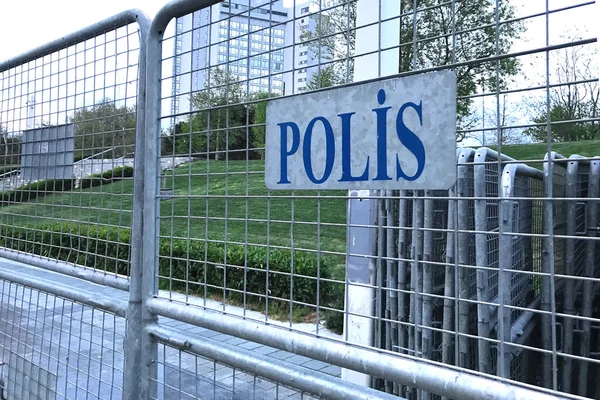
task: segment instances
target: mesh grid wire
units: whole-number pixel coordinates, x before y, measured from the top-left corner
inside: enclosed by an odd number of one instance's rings
[[[196,399],[200,398],[209,400],[232,399],[299,400],[304,399],[309,400],[323,398],[312,394],[289,387],[283,384],[223,363],[191,353],[180,350],[164,344],[159,344],[158,357],[158,371],[157,378],[153,382],[157,387],[157,399]]]
[[[373,23],[382,29],[397,21],[401,32],[397,46],[374,45],[373,53],[399,52],[399,73],[411,74],[445,65],[455,68],[459,76],[458,132],[461,145],[480,151],[466,165],[465,191],[388,191],[379,193],[371,230],[378,238],[369,256],[376,266],[372,284],[374,304],[373,319],[374,347],[497,374],[498,342],[509,342],[514,350],[509,361],[509,378],[561,390],[565,385],[542,380],[535,366],[544,354],[559,354],[563,348],[563,323],[568,318],[579,328],[580,300],[573,315],[563,316],[563,291],[552,294],[552,306],[542,311],[540,301],[542,278],[551,274],[543,266],[544,238],[550,238],[545,223],[552,225],[555,284],[565,277],[566,209],[566,169],[556,161],[550,179],[515,178],[513,222],[501,227],[501,174],[506,165],[523,162],[541,171],[547,150],[560,151],[567,159],[573,152],[565,142],[596,138],[597,115],[595,110],[598,72],[591,64],[596,38],[585,27],[567,35],[560,27],[563,21],[589,12],[593,2],[459,1],[417,1],[401,2],[399,15],[382,15]],[[350,341],[342,321],[355,314],[345,306],[346,280],[347,232],[355,226],[347,217],[350,195],[340,191],[268,191],[264,186],[265,109],[269,99],[351,82],[363,54],[356,45],[369,24],[356,17],[361,1],[259,1],[233,0],[173,20],[163,40],[160,156],[173,160],[174,168],[161,169],[158,295],[194,307],[211,309],[342,341]],[[576,275],[583,276],[586,245],[596,249],[591,230],[579,230],[592,209],[583,171],[575,197],[588,200],[577,201]],[[511,337],[498,336],[499,264],[503,258],[510,273],[508,307]],[[550,123],[544,111],[570,92],[587,105],[577,115],[553,114]],[[558,343],[543,347],[541,337],[541,315],[550,319]],[[373,385],[389,393],[417,396],[417,392],[377,379]],[[589,336],[589,349],[580,349],[592,368],[597,368],[594,334]],[[591,326],[598,325],[597,308],[587,306],[585,313]],[[510,236],[510,254],[501,254],[499,238]],[[592,146],[575,150],[588,158],[600,153]],[[574,384],[566,392],[595,395]],[[553,187],[552,201],[544,200],[547,184]],[[553,207],[552,220],[544,220],[546,207]],[[454,196],[466,197],[458,208]],[[591,280],[588,292],[599,282]],[[583,70],[569,70],[581,63]]]
[[[4,364],[0,369],[5,399],[108,399],[121,398],[123,381],[123,344],[125,325],[124,319],[88,306],[7,281],[0,281],[0,359]]]
[[[160,85],[160,137],[151,138],[160,149],[157,159],[159,190],[154,199],[159,207],[157,228],[146,226],[147,234],[157,235],[157,296],[192,309],[203,308],[279,327],[317,337],[440,362],[582,396],[600,398],[600,390],[592,378],[600,372],[599,221],[599,146],[597,37],[591,31],[594,0],[417,0],[396,2],[361,0],[231,0],[173,19],[162,41],[162,52]],[[113,274],[128,274],[139,37],[138,29],[125,26],[0,73],[0,127],[1,245],[7,249],[59,259]],[[379,61],[394,53],[398,66],[375,62],[368,66],[378,77],[451,68],[457,72],[457,143],[462,150],[473,149],[469,160],[456,167],[460,180],[446,191],[377,191],[357,200],[344,191],[267,191],[264,182],[266,104],[276,98],[359,81],[368,58]],[[118,398],[122,389],[122,318],[3,281],[0,346],[4,389],[23,397],[37,396]],[[276,383],[160,343],[158,355],[157,397],[192,398],[312,398]],[[348,295],[358,285],[348,280],[349,232],[361,228],[370,253],[358,254],[373,266],[372,280],[364,286],[373,295],[370,315],[349,308]],[[376,389],[413,399],[437,396],[376,378],[370,382]],[[357,225],[348,217],[352,201],[370,201],[370,223]],[[349,317],[363,318],[372,341],[362,342],[348,331]],[[516,174],[509,187],[503,187],[502,173],[529,166],[540,173]],[[561,153],[569,162],[548,160],[547,152]],[[363,16],[377,5],[380,14],[371,22]]]
[[[131,223],[133,160],[135,137],[139,44],[139,29],[133,25],[126,25],[81,42],[66,42],[64,48],[10,69],[0,72],[0,130],[3,139],[0,160],[0,186],[2,193],[0,204],[1,246],[11,250],[40,255],[88,267],[106,274],[128,275],[129,247],[129,228]]]

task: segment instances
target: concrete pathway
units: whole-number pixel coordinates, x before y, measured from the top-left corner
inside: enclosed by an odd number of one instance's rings
[[[6,398],[11,400],[32,399],[116,399],[122,398],[125,320],[112,314],[6,281],[0,279],[0,361],[7,364],[0,367]],[[159,345],[157,386],[159,399],[207,399],[211,400],[240,399],[307,399],[311,397],[278,384],[202,357],[189,354],[174,348]],[[340,377],[340,368],[318,361],[170,319],[160,318],[160,323],[194,337],[207,338],[310,369]],[[19,276],[66,286],[113,299],[117,302],[126,302],[129,293],[0,258],[0,271],[8,271]],[[294,328],[309,331],[316,329],[315,324],[294,324]],[[227,312],[240,314],[244,310],[226,305]],[[209,308],[223,308],[218,302],[207,302]],[[260,313],[246,312],[256,319],[265,318]],[[335,335],[320,327],[320,335]],[[203,299],[191,299],[190,303],[203,303]]]

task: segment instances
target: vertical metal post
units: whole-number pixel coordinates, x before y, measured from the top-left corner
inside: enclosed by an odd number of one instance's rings
[[[469,238],[470,234],[466,232],[470,228],[468,225],[468,202],[472,200],[456,200],[458,217],[457,231],[458,239],[457,258],[459,266],[455,277],[458,281],[458,292],[456,296],[458,299],[458,326],[455,328],[459,335],[458,340],[458,350],[459,358],[457,361],[457,365],[464,368],[468,367],[469,351],[469,341],[466,335],[469,330],[469,313],[470,305],[468,301],[469,294],[468,292],[469,284],[468,279],[470,269],[462,266],[469,264]],[[467,166],[462,159],[458,161],[458,173],[456,187],[456,193],[459,198],[467,196]]]
[[[509,165],[502,173],[500,181],[502,191],[498,194],[501,196],[499,214],[500,212],[499,237],[499,249],[500,255],[505,255],[499,257],[498,288],[498,301],[499,305],[498,314],[498,322],[497,337],[500,342],[498,346],[497,371],[497,375],[504,378],[509,378],[510,372],[510,351],[508,343],[511,338],[511,309],[506,307],[510,301],[511,295],[510,289],[512,272],[508,271],[512,268],[513,227],[514,211],[512,194],[515,176],[513,175],[514,171]]]
[[[552,144],[551,107],[550,96],[550,52],[546,50],[546,63],[545,67],[546,85],[546,152],[551,154]],[[544,219],[549,226],[554,226],[554,217],[552,200],[553,194],[553,186],[551,180],[546,183],[545,192],[548,200],[543,201],[543,213]],[[557,345],[556,332],[553,328],[551,332],[552,348],[552,389],[558,390],[558,382]],[[550,290],[553,295],[556,291],[555,283],[554,252],[547,254],[550,267]],[[545,42],[546,46],[550,46],[550,36],[549,29],[550,13],[549,0],[546,0],[545,17],[546,28],[545,33]],[[556,315],[556,307],[554,297],[551,306],[552,326],[555,327]],[[554,172],[554,164],[551,157],[547,166],[549,176],[553,176]],[[554,232],[552,228],[548,233],[547,240],[554,245]]]
[[[563,221],[555,221],[555,215],[558,211],[562,216],[565,212],[559,212],[556,203],[543,206],[543,230],[544,234],[542,258],[542,271],[544,274],[541,278],[541,310],[546,312],[541,315],[541,324],[542,348],[552,351],[553,347],[553,339],[556,322],[556,296],[551,286],[555,284],[556,258],[555,241],[552,239],[556,230],[561,229],[558,233],[565,233]],[[557,159],[563,159],[564,157],[554,152],[550,152],[545,155],[544,172],[544,191],[546,199],[551,197],[548,191],[549,186],[561,185],[559,193],[552,193],[552,197],[564,197],[565,185],[564,181],[557,182],[557,177],[553,167],[551,174],[550,170],[550,161],[554,162]],[[547,388],[552,388],[552,354],[542,354],[542,385]],[[564,267],[559,266],[559,272],[564,272]],[[564,205],[558,202],[558,208]],[[551,223],[550,213],[554,222]],[[562,258],[564,265],[564,254]],[[559,226],[563,223],[563,227]]]
[[[598,286],[591,279],[595,277],[595,261],[596,243],[598,220],[598,201],[592,200],[587,203],[587,226],[594,229],[588,229],[587,235],[588,239],[586,242],[586,258],[584,274],[586,279],[583,283],[582,306],[582,316],[588,318],[592,316],[592,304],[594,297],[594,286]],[[590,170],[588,188],[588,198],[593,199],[597,199],[600,194],[600,161],[592,161],[590,164]],[[582,323],[581,356],[589,358],[590,354],[590,348],[592,341],[591,322],[585,319]],[[589,363],[586,361],[581,361],[579,365],[578,384],[578,394],[582,396],[588,395],[588,373]]]
[[[455,275],[455,262],[454,258],[455,254],[454,237],[456,233],[455,218],[451,217],[456,214],[456,200],[450,200],[448,207],[448,225],[446,253],[446,259],[444,293],[443,327],[442,346],[442,362],[445,364],[453,364],[454,360],[453,353],[453,336],[452,331],[454,327],[454,317]],[[449,190],[449,197],[455,197],[456,193],[456,185]]]
[[[394,191],[388,191],[387,197],[385,202],[387,227],[386,238],[386,279],[388,290],[386,290],[386,316],[387,320],[386,325],[386,349],[392,351],[398,347],[398,331],[399,323],[389,322],[398,320],[398,260],[397,262],[398,255],[397,251],[396,230],[393,223],[396,221],[395,202],[392,198],[394,195]],[[389,382],[387,391],[398,395],[398,385]]]
[[[572,278],[575,274],[575,239],[571,238],[576,234],[576,201],[571,200],[577,196],[577,177],[579,166],[579,162],[575,160],[569,160],[567,169],[565,195],[569,199],[566,203],[566,234],[571,237],[566,239],[565,248],[565,275],[563,312],[565,316],[563,320],[563,343],[562,350],[567,354],[573,354],[573,349],[574,321],[572,317],[576,315],[575,306],[575,282]],[[565,357],[562,363],[562,367],[560,376],[562,376],[561,389],[567,393],[571,393],[572,371],[572,359],[569,357]]]
[[[423,278],[422,285],[422,323],[421,346],[423,358],[431,359],[432,351],[433,333],[431,329],[432,321],[432,313],[433,303],[431,295],[433,294],[433,274],[431,262],[433,258],[432,254],[433,250],[433,231],[431,230],[434,226],[434,206],[433,191],[429,190],[425,192],[423,225],[424,229],[423,236],[423,251],[422,274]],[[422,391],[421,396],[423,400],[431,398],[431,394]]]
[[[144,332],[144,328],[148,323],[156,321],[156,317],[150,316],[144,304],[146,299],[153,294],[152,288],[154,281],[154,271],[148,268],[145,241],[149,239],[145,217],[148,211],[144,211],[147,202],[145,193],[147,180],[146,168],[154,160],[149,160],[144,152],[146,146],[147,104],[147,54],[148,34],[151,20],[139,11],[136,16],[140,29],[140,44],[136,125],[136,156],[134,160],[134,178],[132,218],[130,283],[129,304],[127,316],[127,328],[125,346],[123,398],[129,400],[151,397],[155,394],[142,390],[150,376],[155,376],[157,367],[147,342],[150,337]]]
[[[396,48],[382,53],[380,48],[392,48],[399,45],[399,19],[388,21],[384,24],[377,24],[380,20],[380,15],[390,18],[399,15],[399,2],[374,2],[366,0],[357,0],[357,15],[356,28],[366,26],[357,30],[355,47],[356,55],[372,53],[355,59],[354,82],[398,73],[399,53]],[[373,316],[375,294],[372,287],[352,285],[347,285],[347,299],[346,310],[349,314],[344,327],[345,335],[351,343],[373,346],[373,318],[358,317],[356,314],[368,315]],[[376,223],[374,219],[377,213],[379,201],[374,199],[363,199],[363,203],[359,204],[360,199],[350,199],[348,207],[349,211],[348,220],[349,229],[347,251],[350,252],[354,245],[351,241],[356,237],[352,225],[359,224],[366,219],[369,225]],[[365,386],[371,385],[370,377],[348,370],[342,369],[342,378]],[[362,279],[366,279],[365,271],[356,269],[349,258],[347,266],[347,282],[358,278],[351,275],[355,273]],[[358,254],[372,255],[376,254],[377,249],[372,248]],[[367,283],[373,286],[374,282],[375,271],[373,270]],[[359,240],[365,244],[369,241]],[[366,264],[359,268],[366,268]],[[350,196],[354,196],[351,191]]]
[[[398,296],[398,308],[397,319],[399,323],[397,324],[398,336],[398,351],[402,353],[406,353],[407,344],[407,329],[405,324],[407,321],[407,313],[406,297],[407,284],[406,279],[408,262],[405,260],[408,255],[408,235],[410,231],[408,225],[408,205],[410,200],[406,198],[409,195],[407,191],[400,191],[400,199],[398,205],[398,226],[400,227],[398,233],[398,260],[398,281],[397,286],[399,291]],[[399,394],[403,396],[405,387],[399,387]]]

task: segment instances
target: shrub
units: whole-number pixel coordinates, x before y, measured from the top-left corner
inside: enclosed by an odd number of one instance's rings
[[[106,171],[100,175],[101,177],[106,180],[112,181],[119,178],[121,179],[133,177],[134,169],[130,166],[120,166],[122,167],[117,167],[111,170]]]
[[[39,181],[23,185],[11,191],[3,192],[0,195],[0,201],[3,203],[11,203],[28,202],[44,196],[52,192],[72,190],[73,184],[73,180],[69,179],[64,180],[51,180]]]
[[[337,334],[343,334],[344,318],[344,290],[338,291],[339,292],[332,296],[332,301],[330,307],[340,311],[326,310],[325,309],[324,314],[325,324],[326,328]]]
[[[188,244],[185,240],[164,240],[160,244],[160,259],[159,266],[160,276],[174,278],[170,280],[164,279],[159,280],[160,289],[192,289],[203,290],[205,284],[214,291],[221,292],[223,287],[230,289],[229,296],[234,299],[242,299],[244,287],[248,298],[261,303],[266,295],[267,281],[270,298],[290,299],[290,286],[294,301],[316,305],[317,281],[317,261],[315,256],[309,253],[295,252],[293,263],[293,278],[292,273],[291,252],[281,249],[269,249],[269,267],[267,271],[267,249],[262,247],[247,247],[247,256],[244,246],[231,244],[226,246],[222,243],[208,242],[206,249],[204,241],[193,241]],[[321,301],[330,301],[332,291],[328,288],[334,284],[320,281]],[[330,279],[329,266],[322,258],[320,272],[320,278]],[[186,284],[185,277],[190,284]]]
[[[269,297],[285,301],[290,299],[290,286],[293,301],[315,305],[318,285],[321,305],[340,309],[339,302],[343,305],[343,283],[320,281],[317,286],[317,259],[313,253],[294,252],[292,277],[292,258],[289,250],[237,245],[192,240],[162,238],[159,244],[159,275],[171,279],[160,278],[159,283],[160,289],[203,291],[205,283],[209,293],[222,293],[223,287],[227,290],[229,299],[241,300],[245,289],[247,294],[246,301],[254,304],[263,303],[267,288],[267,278]],[[20,227],[0,226],[0,246],[100,269],[112,273],[128,275],[130,249],[130,230],[96,225],[87,225],[64,222],[39,226]],[[325,258],[320,258],[320,278],[331,279],[332,267]],[[334,317],[328,316],[328,327],[333,326]],[[267,270],[267,253],[269,257],[269,269]]]
[[[56,223],[39,226],[17,227],[4,225],[0,226],[0,246],[82,265],[124,275],[128,275],[129,243],[130,234],[129,230],[93,225],[62,223]]]
[[[57,179],[55,180],[47,180],[39,181],[23,185],[13,190],[0,193],[0,201],[4,205],[31,201],[45,196],[54,192],[71,191],[75,186],[75,179]],[[127,166],[122,166],[105,172],[101,174],[94,174],[80,180],[79,188],[84,189],[90,188],[119,181],[123,179],[133,177],[133,167]]]

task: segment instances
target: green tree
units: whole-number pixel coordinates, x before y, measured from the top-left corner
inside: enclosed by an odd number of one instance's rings
[[[192,104],[195,110],[188,121],[179,124],[179,127],[175,129],[176,141],[175,147],[182,150],[186,147],[191,154],[198,154],[218,160],[224,158],[226,153],[232,159],[245,158],[245,150],[249,149],[252,140],[248,126],[252,118],[253,109],[246,104],[248,97],[236,77],[220,68],[216,68],[210,71],[210,88],[195,93],[192,97]]]
[[[252,130],[253,132],[253,141],[252,146],[260,156],[261,159],[264,159],[264,151],[266,144],[265,142],[266,138],[265,134],[266,132],[266,110],[268,101],[263,101],[254,103],[254,122]],[[269,94],[263,92],[256,95],[257,100],[269,99]]]
[[[2,140],[3,151],[2,154],[6,157],[8,154],[8,129],[2,125],[0,123],[0,137]]]
[[[327,64],[321,68],[327,69],[327,76],[335,75],[335,79],[330,80],[331,85],[324,85],[319,87],[326,87],[338,83],[344,83],[352,81],[354,66],[354,59],[356,39],[356,22],[357,4],[356,0],[313,0],[313,4],[327,10],[309,16],[309,24],[300,26],[300,40],[307,44],[313,58]]]
[[[418,9],[428,11],[417,11],[416,22],[410,13],[414,13],[413,1],[401,1],[400,34],[399,73],[447,65],[454,63],[469,63],[455,68],[457,76],[457,113],[459,127],[467,127],[468,122],[467,118],[471,113],[472,99],[466,98],[480,90],[495,91],[497,87],[504,88],[510,79],[520,71],[519,62],[514,58],[501,59],[498,63],[499,79],[495,78],[497,63],[482,61],[496,54],[505,54],[509,52],[514,40],[519,38],[524,29],[521,22],[503,23],[498,32],[498,49],[496,49],[496,17],[500,21],[512,20],[515,16],[515,7],[507,0],[500,0],[496,11],[497,0],[465,0],[455,3],[454,8],[451,3],[434,0],[420,0],[417,5]],[[458,141],[464,139],[463,135],[459,134]],[[452,46],[453,30],[455,42]],[[415,34],[418,42],[414,44]],[[417,27],[413,33],[414,23]]]
[[[498,54],[508,54],[514,40],[518,39],[524,28],[521,22],[515,20],[515,7],[507,0],[500,0],[497,12],[495,0],[462,0],[454,3],[437,0],[418,0],[416,14],[413,0],[400,0],[399,73],[447,65],[469,63],[455,68],[457,75],[457,94],[460,98],[457,107],[458,125],[464,128],[468,126],[473,100],[466,97],[480,90],[496,90],[497,85],[504,89],[509,79],[518,73],[520,66],[516,59],[509,58],[498,61],[500,79],[496,82],[496,62],[485,62],[486,59],[496,54],[496,13],[500,21],[513,21],[501,24],[498,41]],[[338,83],[343,83],[353,76],[353,64],[343,59],[355,57],[356,8],[357,0],[315,0],[315,4],[322,3],[322,15],[311,16],[316,24],[302,29],[301,39],[307,42],[312,54],[320,54],[326,59],[341,60],[335,63]],[[465,138],[459,133],[458,141]],[[342,68],[348,64],[349,71]]]
[[[306,86],[308,90],[314,90],[329,87],[337,84],[338,80],[338,75],[333,65],[328,65],[314,72],[309,79]]]
[[[20,164],[21,145],[21,141],[19,137],[11,137],[6,127],[0,124],[0,167],[17,165]]]
[[[99,157],[104,158],[116,158],[131,154],[134,150],[136,118],[135,106],[129,107],[122,105],[117,105],[112,99],[107,98],[89,108],[83,108],[76,111],[69,121],[75,125],[75,158],[83,158],[103,152]]]
[[[558,84],[551,88],[549,93],[550,107],[550,117],[548,118],[548,107],[547,100],[545,95],[531,102],[531,111],[534,116],[533,121],[540,126],[528,128],[526,132],[536,141],[547,141],[547,128],[546,124],[548,119],[552,122],[562,122],[551,126],[552,141],[559,142],[600,139],[600,126],[597,120],[599,116],[598,108],[600,94],[597,80],[598,72],[596,65],[593,61],[597,59],[597,50],[591,50],[580,47],[574,47],[559,50],[555,53],[556,57],[552,58],[554,68],[552,75],[556,80]]]

